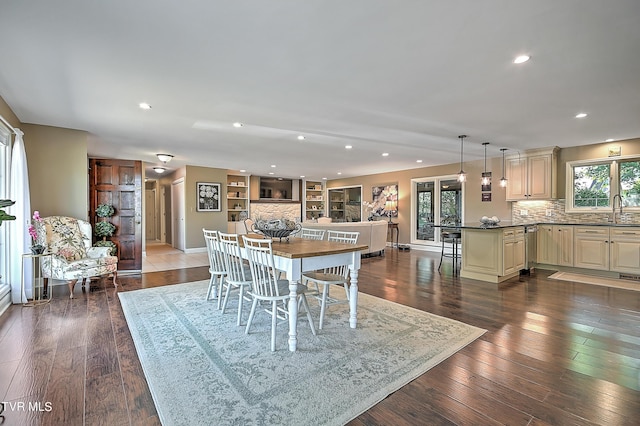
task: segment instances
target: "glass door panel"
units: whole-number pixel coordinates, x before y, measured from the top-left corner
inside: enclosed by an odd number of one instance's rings
[[[432,181],[426,181],[424,182],[417,182],[416,187],[417,200],[416,221],[417,228],[416,231],[416,239],[426,241],[434,241],[434,230],[433,226],[434,222],[434,213],[435,209],[434,202],[434,195],[435,183]]]

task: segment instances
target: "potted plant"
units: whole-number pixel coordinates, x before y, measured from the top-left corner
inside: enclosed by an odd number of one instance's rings
[[[4,200],[0,200],[0,227],[2,223],[2,222],[8,220],[15,220],[16,218],[15,216],[7,214],[4,210],[5,207],[7,207],[11,206],[15,204],[15,201],[11,201],[11,200],[6,199]]]
[[[116,255],[117,251],[115,243],[106,239],[113,236],[117,228],[111,223],[107,219],[115,214],[115,210],[112,205],[105,204],[101,204],[97,206],[95,213],[102,220],[95,223],[94,228],[95,236],[103,239],[98,241],[93,245],[96,247],[111,247],[110,254],[112,255]]]

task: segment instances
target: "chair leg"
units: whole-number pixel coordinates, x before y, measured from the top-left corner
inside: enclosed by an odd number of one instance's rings
[[[237,317],[237,326],[241,326],[241,319],[243,304],[244,294],[244,287],[240,285],[239,292],[238,310]]]
[[[83,289],[84,288],[85,288],[86,283],[87,279],[88,278],[83,278],[82,281],[81,285]]]
[[[221,309],[222,301],[222,293],[224,288],[224,284],[223,282],[225,278],[222,274],[219,277],[217,294],[218,292],[218,298],[217,309],[219,310]],[[226,286],[229,286],[228,282]]]
[[[113,281],[112,279],[114,287],[116,287],[117,289],[118,285],[116,281],[117,279],[117,271],[114,271],[113,276]]]
[[[253,318],[255,314],[255,308],[256,310],[258,300],[257,299],[253,299],[252,305],[250,313],[247,324],[245,330],[245,334],[247,334],[249,333],[249,329],[251,325]]]
[[[272,305],[272,315],[271,336],[271,351],[275,351],[276,345],[276,336],[277,314],[277,302],[273,300]]]
[[[302,303],[305,308],[310,327],[313,335],[316,335],[316,332],[315,327],[313,323],[313,319],[311,315],[307,299],[306,300],[306,295],[303,293],[301,296]]]
[[[224,315],[226,308],[227,304],[231,289],[231,285],[227,284],[227,288],[222,306],[222,312]]]
[[[217,291],[216,282],[217,276],[212,274],[210,278],[206,296],[205,300],[209,301],[207,300],[215,299],[217,295]],[[212,294],[213,292],[213,296],[212,298]]]
[[[438,269],[438,271],[440,271],[444,254],[445,245],[444,238],[441,237],[442,242],[441,255],[439,264]]]
[[[70,299],[73,299],[73,293],[75,285],[78,280],[76,278],[75,280],[71,280],[68,282],[68,286],[70,290]]]
[[[325,284],[323,289],[321,301],[321,309],[319,323],[319,328],[321,331],[323,327],[323,323],[326,310],[327,301],[329,289],[329,285]]]

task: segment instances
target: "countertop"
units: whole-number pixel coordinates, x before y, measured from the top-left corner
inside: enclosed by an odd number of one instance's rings
[[[501,222],[495,225],[486,225],[480,222],[468,222],[458,225],[432,225],[435,227],[446,228],[469,229],[502,229],[525,226],[536,225],[540,226],[543,225],[555,225],[578,226],[593,226],[616,227],[640,227],[640,224],[636,224],[618,223],[619,224],[605,222],[593,223],[549,222],[535,222],[523,224],[515,224],[511,222]]]

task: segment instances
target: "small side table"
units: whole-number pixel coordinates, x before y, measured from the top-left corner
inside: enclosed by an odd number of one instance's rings
[[[44,277],[42,271],[42,260],[47,257],[51,258],[52,254],[33,254],[29,253],[22,255],[21,282],[21,298],[25,291],[25,262],[28,261],[33,275],[33,281],[32,298],[31,302],[27,301],[23,306],[34,306],[50,302],[51,298],[52,290],[50,287],[48,290],[48,297],[44,295]]]
[[[393,249],[393,233],[395,229],[396,235],[396,248],[400,247],[399,246],[399,230],[398,223],[392,222],[388,222],[388,232],[390,232],[391,236],[391,246]]]

